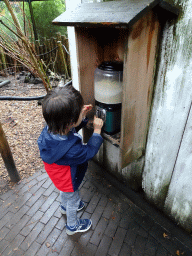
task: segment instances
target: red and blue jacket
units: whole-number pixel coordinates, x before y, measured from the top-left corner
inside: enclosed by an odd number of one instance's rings
[[[38,144],[40,152],[40,155],[44,163],[45,170],[58,190],[65,192],[73,192],[77,190],[81,183],[84,177],[88,165],[88,161],[96,155],[103,141],[103,139],[101,135],[93,133],[87,144],[83,144],[81,136],[76,132],[72,131],[66,136],[57,135],[53,134],[48,131],[48,125],[43,130],[38,140]]]

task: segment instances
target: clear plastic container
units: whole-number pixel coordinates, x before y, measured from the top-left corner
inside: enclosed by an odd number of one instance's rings
[[[109,104],[118,104],[122,102],[122,91],[123,71],[123,63],[121,62],[104,62],[97,68],[96,68],[94,76],[94,84],[95,100],[102,103]]]

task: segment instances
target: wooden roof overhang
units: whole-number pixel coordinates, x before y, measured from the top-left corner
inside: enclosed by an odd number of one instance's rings
[[[123,1],[115,1],[95,3],[90,3],[82,4],[78,6],[72,10],[68,10],[63,13],[52,21],[53,24],[63,26],[88,27],[126,27],[130,27],[142,17],[149,11],[153,9],[164,16],[167,16],[167,19],[173,16],[177,16],[179,14],[179,10],[174,6],[165,0],[125,0]]]

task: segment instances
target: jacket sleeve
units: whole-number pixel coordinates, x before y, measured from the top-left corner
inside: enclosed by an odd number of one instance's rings
[[[88,122],[88,118],[87,117],[83,120],[82,120],[81,124],[79,126],[75,127],[75,131],[77,132],[81,129],[86,126]]]
[[[93,134],[86,145],[82,144],[81,140],[78,140],[71,148],[66,154],[66,155],[59,160],[58,159],[57,164],[62,165],[78,165],[86,162],[92,158],[96,155],[103,141],[103,139],[101,135],[94,133]]]

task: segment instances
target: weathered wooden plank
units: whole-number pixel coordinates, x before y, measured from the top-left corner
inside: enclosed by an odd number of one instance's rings
[[[192,230],[192,188],[191,184],[192,178],[192,173],[191,169],[192,165],[192,152],[191,148],[192,144],[192,108],[191,108],[187,123],[180,148],[173,174],[169,188],[168,195],[165,202],[165,211],[170,215],[182,226],[186,229],[191,232]]]
[[[158,37],[160,29],[159,23],[157,18],[151,10],[150,13],[138,21],[133,27],[128,38],[127,54],[125,57],[123,85],[123,96],[122,119],[121,128],[122,126],[121,138],[122,160],[122,168],[126,167],[130,163],[134,161],[143,155],[145,148],[148,125],[153,87],[153,80],[155,65],[155,58],[158,41]]]
[[[162,5],[163,9],[169,9],[170,12],[177,12],[177,9],[176,9],[165,1],[159,0],[127,0],[125,1],[115,1],[98,3],[84,4],[79,5],[75,9],[66,11],[55,19],[53,21],[54,25],[75,26],[117,26],[115,25],[131,26],[147,13],[149,11],[153,8],[158,5]]]
[[[191,28],[188,21],[185,23],[180,23],[177,28],[177,31],[181,31],[184,36],[186,44],[180,44],[180,42],[174,40],[175,36],[175,31],[173,26],[167,25],[164,31],[161,52],[161,59],[159,65],[158,75],[156,85],[155,95],[147,145],[145,161],[145,166],[143,174],[143,188],[148,199],[159,207],[163,209],[174,168],[183,133],[191,102],[191,73],[192,65],[190,48],[191,44],[190,40],[186,40],[186,38],[191,38]]]
[[[96,67],[97,51],[97,42],[95,37],[90,35],[89,33],[90,33],[89,29],[80,28],[76,28],[77,45],[77,49],[79,72],[80,85],[80,89],[84,99],[86,105],[87,103],[95,105],[94,104],[94,72]]]

